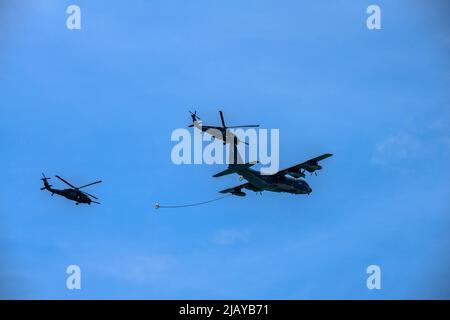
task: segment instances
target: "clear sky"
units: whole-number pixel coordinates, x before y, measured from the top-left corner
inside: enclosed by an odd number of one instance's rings
[[[0,1],[0,162],[2,179],[0,209],[0,297],[5,298],[52,298],[227,299],[232,298],[309,299],[450,298],[449,246],[450,242],[450,125],[450,30],[447,5],[438,1],[228,1],[65,1],[38,0],[32,1]],[[238,176],[210,177],[226,167],[222,165],[174,165],[170,159],[172,131],[190,124],[189,110],[196,109],[205,122],[219,124],[218,109],[223,110],[229,124],[258,123],[265,128],[280,128],[280,159],[282,168],[326,152],[333,153],[317,176],[306,177],[314,192],[309,196],[264,192],[261,197],[249,191],[246,198],[231,197],[199,207],[155,211],[153,204],[183,204],[217,198],[218,191],[239,183]],[[79,185],[100,179],[105,182],[85,190],[99,196],[101,205],[79,205],[41,190],[41,171],[53,177],[56,173]],[[366,7],[374,2],[382,8],[382,30],[366,29]],[[82,267],[82,290],[66,290],[66,266],[74,264]],[[373,263],[382,269],[382,290],[376,291],[366,289],[366,268]],[[66,6],[75,3],[81,7],[81,30],[66,29]],[[51,184],[60,189],[64,185],[53,178]]]

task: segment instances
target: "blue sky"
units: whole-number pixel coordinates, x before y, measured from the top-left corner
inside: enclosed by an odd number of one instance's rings
[[[5,298],[34,298],[243,299],[381,299],[450,298],[449,250],[450,104],[450,27],[447,20],[448,7],[443,2],[411,1],[222,1],[133,1],[133,5],[111,1],[62,1],[38,0],[2,2],[0,9],[0,130],[2,178],[0,209],[0,297]],[[231,197],[201,207],[155,211],[152,204],[181,204],[207,200],[218,196],[217,191],[239,183],[237,176],[211,178],[225,166],[175,166],[170,159],[172,130],[189,125],[188,110],[196,109],[205,122],[219,123],[217,111],[223,109],[228,123],[259,123],[265,128],[280,128],[280,160],[282,168],[326,152],[334,153],[318,176],[306,177],[314,192],[309,197],[265,192],[262,197],[249,192],[246,198]],[[104,182],[87,190],[100,197],[101,206],[76,206],[72,202],[39,190],[41,171],[50,176],[58,174],[79,185],[101,178]],[[70,291],[65,288],[67,265],[78,264],[82,272],[82,291]],[[382,30],[369,31],[366,27],[366,7],[375,2],[382,10]],[[366,268],[375,263],[382,269],[382,290],[373,291],[366,289]],[[81,7],[82,30],[66,30],[66,7],[74,3]],[[55,187],[63,186],[54,178]]]

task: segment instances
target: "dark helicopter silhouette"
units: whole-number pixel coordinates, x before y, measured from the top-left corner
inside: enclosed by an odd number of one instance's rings
[[[99,199],[93,195],[86,192],[80,190],[80,189],[94,184],[101,183],[101,180],[78,187],[73,186],[73,185],[57,175],[55,176],[69,186],[72,188],[66,189],[53,189],[52,186],[48,182],[49,178],[42,174],[43,178],[42,178],[44,185],[40,190],[46,190],[50,191],[52,195],[57,194],[62,196],[68,199],[77,202],[74,204],[79,205],[77,204],[81,203],[91,204],[91,202],[98,204],[100,203],[90,198]]]

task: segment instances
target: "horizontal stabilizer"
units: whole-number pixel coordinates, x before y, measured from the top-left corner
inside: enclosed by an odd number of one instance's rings
[[[229,167],[233,168],[235,170],[247,169],[253,166],[254,165],[259,163],[259,161],[255,161],[255,162],[246,163],[242,164],[230,164]]]
[[[235,171],[229,168],[225,170],[218,173],[212,176],[215,177],[219,177],[234,173]]]
[[[227,169],[212,176],[215,177],[219,177],[234,173],[241,171],[239,170],[247,169],[254,165],[258,163],[258,161],[249,163],[241,164],[230,164]]]
[[[223,194],[230,193],[233,195],[242,197],[246,195],[246,193],[242,191],[242,189],[246,189],[251,190],[255,192],[261,192],[264,190],[255,186],[248,182],[245,183],[234,187],[233,187],[220,191],[219,192]]]
[[[235,187],[229,188],[221,191],[219,192],[223,194],[230,193],[236,196],[244,197],[247,194],[241,190],[243,189],[241,188],[245,188],[249,185],[250,185],[249,183],[245,183],[243,184]]]

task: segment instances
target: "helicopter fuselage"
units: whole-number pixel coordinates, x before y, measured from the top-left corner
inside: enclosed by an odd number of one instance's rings
[[[76,202],[76,204],[83,203],[89,204],[90,205],[92,201],[89,197],[85,195],[81,192],[74,189],[59,189],[47,188],[45,189],[52,193],[52,195],[55,194],[62,196],[68,199]]]
[[[201,122],[195,121],[194,123],[194,127],[201,131],[206,133],[210,135],[216,139],[221,140],[225,143],[224,144],[228,142],[232,142],[236,137],[237,140],[237,137],[229,130],[224,128],[212,126],[202,126]],[[238,138],[237,143],[241,143],[241,142]]]

